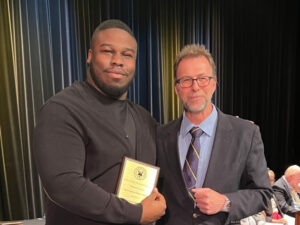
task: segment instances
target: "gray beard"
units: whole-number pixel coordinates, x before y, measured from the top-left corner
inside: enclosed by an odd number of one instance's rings
[[[197,108],[193,108],[191,107],[187,104],[182,102],[183,104],[184,110],[187,112],[193,113],[197,113],[201,112],[206,108],[208,104],[208,100],[206,98],[205,101],[201,106]]]

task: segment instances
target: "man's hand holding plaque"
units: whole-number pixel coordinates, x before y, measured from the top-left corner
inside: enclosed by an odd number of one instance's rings
[[[162,194],[159,193],[156,187],[157,182],[159,174],[160,168],[155,166],[126,157],[124,157],[123,161],[116,191],[116,195],[121,198],[125,199],[130,202],[134,204],[141,203],[143,208],[142,215],[140,221],[141,224],[145,224],[153,222],[157,220],[165,214],[166,204],[165,199]]]
[[[142,201],[143,211],[142,216],[140,222],[141,224],[145,224],[150,223],[157,220],[162,216],[165,214],[166,204],[165,199],[162,194],[159,193],[157,189],[158,188],[154,188],[153,192],[147,197]]]

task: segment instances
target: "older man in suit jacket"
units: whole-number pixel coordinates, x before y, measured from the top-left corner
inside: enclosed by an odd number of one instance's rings
[[[184,107],[184,112],[181,117],[160,128],[158,132],[158,163],[161,168],[161,176],[159,184],[160,189],[166,199],[167,205],[166,215],[156,224],[179,225],[203,224],[222,225],[232,223],[240,223],[240,219],[259,212],[267,208],[267,202],[271,195],[271,189],[268,177],[263,145],[259,129],[253,122],[225,114],[211,103],[211,98],[215,90],[217,81],[214,61],[204,46],[194,45],[188,45],[177,56],[174,67],[175,75],[175,92],[182,102]],[[194,137],[191,131],[196,132],[195,130],[202,130],[200,137]],[[194,167],[195,158],[197,162],[197,168]],[[196,157],[190,158],[191,153]]]
[[[286,169],[284,176],[283,176],[274,183],[273,188],[276,197],[280,206],[280,207],[284,214],[294,217],[296,212],[300,211],[300,202],[299,198],[300,188],[300,167],[296,165],[292,165]]]

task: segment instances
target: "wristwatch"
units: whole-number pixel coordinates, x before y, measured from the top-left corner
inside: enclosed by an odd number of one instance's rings
[[[230,210],[231,205],[231,201],[227,198],[227,196],[224,197],[226,198],[224,206],[222,210],[224,212],[229,212]]]

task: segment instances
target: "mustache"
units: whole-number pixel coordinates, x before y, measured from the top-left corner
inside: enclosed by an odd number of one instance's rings
[[[192,94],[187,96],[191,98],[192,97],[207,97],[203,94]]]

